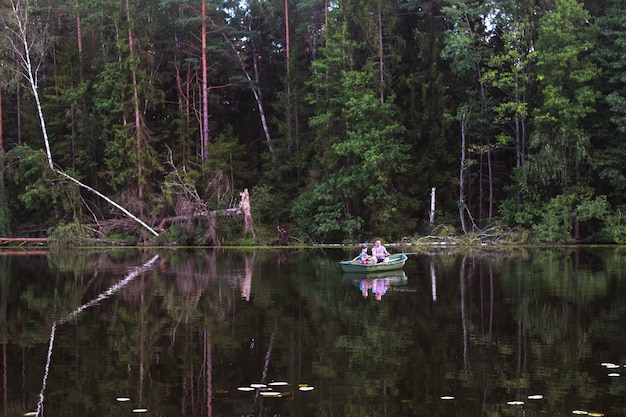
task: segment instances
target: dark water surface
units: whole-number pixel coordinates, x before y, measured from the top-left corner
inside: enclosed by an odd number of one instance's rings
[[[233,250],[229,249],[165,249],[82,251],[63,253],[0,254],[0,334],[2,345],[2,407],[4,416],[262,416],[574,416],[626,416],[626,249],[607,246],[469,251],[445,249],[410,255],[403,271],[369,278],[342,274],[337,261],[354,257],[358,249]]]

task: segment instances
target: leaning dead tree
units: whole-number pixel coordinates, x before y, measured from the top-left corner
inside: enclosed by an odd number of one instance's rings
[[[190,223],[200,220],[208,221],[207,230],[207,235],[214,243],[218,241],[215,222],[217,217],[224,216],[242,215],[244,224],[243,233],[250,233],[255,236],[251,210],[250,196],[247,188],[239,194],[240,200],[236,207],[232,200],[234,193],[232,181],[221,171],[216,171],[212,179],[207,185],[204,194],[208,192],[211,196],[211,200],[216,201],[218,206],[227,206],[231,208],[212,210],[206,200],[201,197],[195,182],[188,177],[184,168],[180,169],[174,163],[171,149],[168,149],[168,158],[166,163],[171,169],[166,177],[164,191],[175,211],[175,215],[163,218],[157,226],[157,230],[164,230],[166,226],[175,223]]]
[[[141,225],[154,235],[159,235],[156,231],[136,216],[120,205],[103,194],[66,173],[61,168],[54,166],[46,125],[39,94],[39,81],[38,77],[40,68],[44,61],[47,44],[46,40],[47,24],[41,21],[41,14],[32,19],[28,9],[30,5],[28,0],[10,0],[11,19],[5,23],[5,35],[20,64],[20,73],[27,81],[34,98],[40,122],[49,168],[61,176],[71,181],[80,187],[92,192],[117,208],[130,218]]]

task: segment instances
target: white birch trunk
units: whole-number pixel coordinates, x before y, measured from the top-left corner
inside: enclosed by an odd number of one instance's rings
[[[31,59],[31,54],[34,43],[29,37],[27,30],[29,24],[27,11],[20,10],[22,5],[20,0],[11,0],[11,7],[14,14],[17,26],[18,32],[14,32],[18,37],[19,43],[20,41],[23,47],[19,47],[10,39],[14,51],[18,55],[23,71],[23,76],[27,79],[35,100],[43,136],[47,159],[50,169],[73,182],[83,188],[87,189],[110,203],[132,219],[139,223],[154,235],[158,237],[158,233],[144,222],[114,201],[92,188],[65,173],[60,169],[54,167],[45,121],[38,91],[38,79],[37,75],[40,63],[34,66]],[[43,50],[41,53],[41,59],[43,59]]]
[[[269,150],[273,159],[273,150],[272,143],[262,101],[261,92],[260,88],[258,87],[260,78],[258,67],[258,57],[253,47],[253,62],[255,74],[255,79],[253,80],[246,68],[243,60],[239,52],[230,40],[225,34],[222,34],[230,45],[239,61],[242,70],[246,78],[250,83],[253,94],[258,107],[265,138]]]
[[[54,169],[48,137],[40,99],[38,92],[38,78],[37,74],[41,61],[34,68],[31,58],[31,50],[35,47],[35,43],[29,40],[28,31],[28,26],[31,24],[28,17],[27,11],[22,11],[22,2],[19,0],[11,0],[11,8],[14,14],[18,32],[14,32],[23,46],[18,47],[10,37],[13,49],[17,55],[25,77],[26,78],[33,93],[44,138],[45,149],[48,162],[50,168]],[[42,51],[41,56],[44,56]]]
[[[461,123],[461,154],[459,172],[459,199],[458,203],[459,207],[459,213],[461,225],[464,234],[467,234],[467,230],[465,222],[464,210],[465,206],[464,198],[464,175],[466,155],[465,146],[466,139],[465,135],[466,133],[467,115],[463,113]]]
[[[143,130],[141,114],[139,106],[139,102],[137,80],[136,68],[134,64],[131,64],[132,91],[133,95],[133,102],[135,121],[135,137],[137,161],[137,173],[138,179],[137,183],[138,189],[138,198],[141,199],[143,194],[142,177],[142,140]],[[126,9],[128,28],[129,55],[131,62],[134,62],[134,47],[133,24],[131,17],[129,1],[125,2]]]
[[[432,186],[431,191],[431,199],[430,206],[429,221],[432,226],[434,222],[435,210],[435,203],[436,199],[435,198],[436,188]]]

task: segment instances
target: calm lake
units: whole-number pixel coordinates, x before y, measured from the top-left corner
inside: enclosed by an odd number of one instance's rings
[[[382,416],[625,416],[626,408],[626,247],[507,248],[503,249],[435,249],[420,254],[412,247],[389,249],[411,253],[403,270],[371,277],[342,274],[338,261],[355,257],[359,249],[156,249],[86,250],[67,252],[0,252],[0,332],[2,344],[2,404],[4,416],[139,416]]]

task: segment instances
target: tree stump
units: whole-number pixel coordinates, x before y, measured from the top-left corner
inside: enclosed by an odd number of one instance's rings
[[[239,206],[243,214],[244,218],[244,233],[250,232],[254,238],[255,235],[251,213],[250,204],[250,200],[249,193],[246,187],[243,192],[240,193],[241,199]]]

